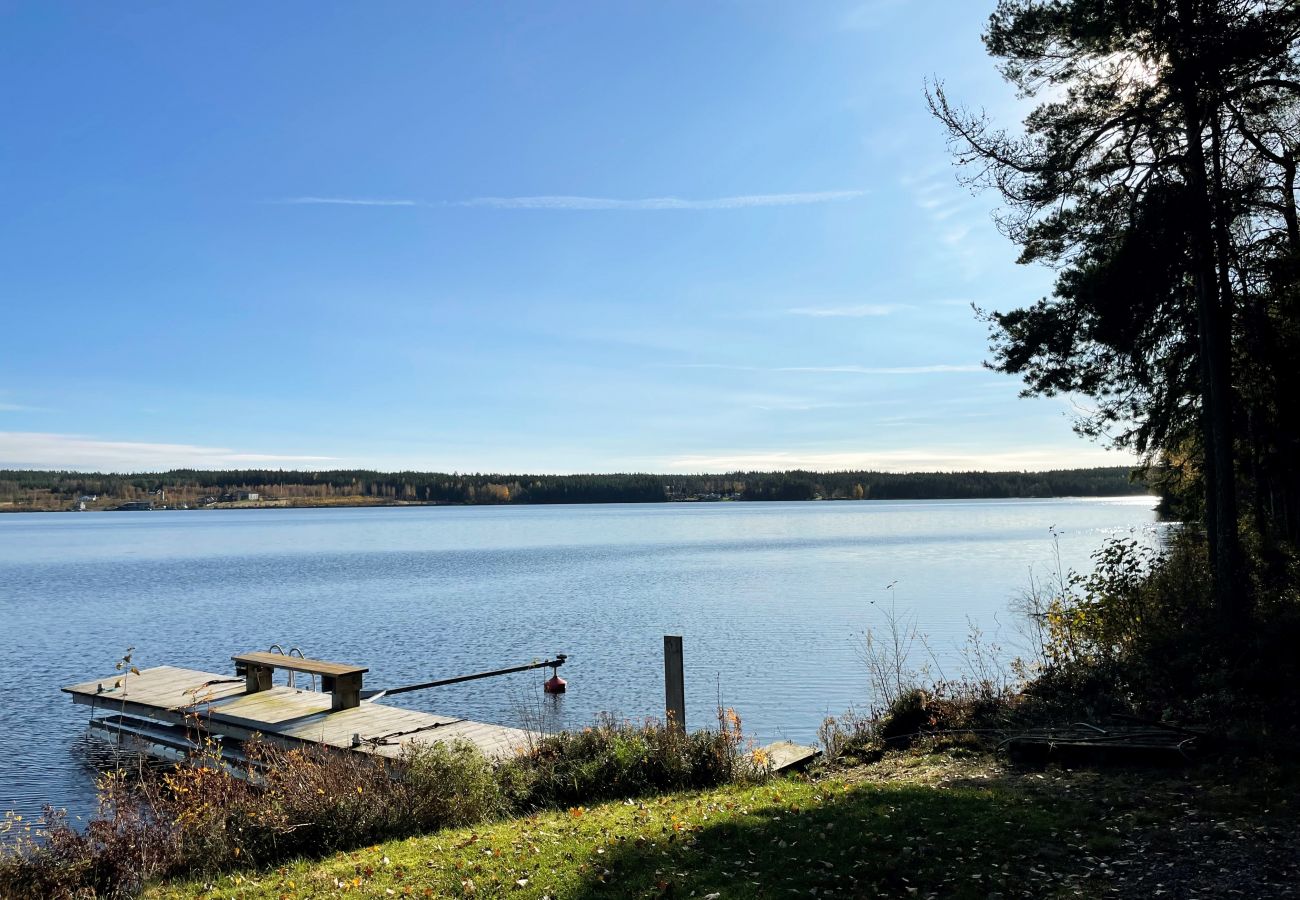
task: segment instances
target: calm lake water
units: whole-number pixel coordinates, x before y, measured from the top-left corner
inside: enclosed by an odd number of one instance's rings
[[[281,644],[311,656],[370,665],[367,686],[380,688],[511,665],[568,652],[569,694],[555,699],[540,694],[543,670],[395,697],[394,704],[511,725],[542,711],[551,727],[586,725],[601,710],[637,718],[662,712],[662,634],[684,635],[689,725],[710,724],[718,699],[740,711],[746,730],[763,742],[782,737],[810,743],[823,716],[871,701],[858,649],[865,628],[881,626],[883,606],[913,613],[949,676],[959,669],[969,620],[1008,648],[1020,640],[1007,607],[1029,576],[1052,568],[1054,527],[1065,566],[1083,568],[1104,539],[1133,533],[1155,541],[1154,500],[1141,498],[1071,500],[748,503],[24,514],[0,516],[0,736],[0,806],[33,815],[47,801],[79,814],[90,810],[94,779],[86,760],[85,707],[73,706],[59,686],[109,674],[128,645],[140,667],[166,664],[232,673],[231,654]]]

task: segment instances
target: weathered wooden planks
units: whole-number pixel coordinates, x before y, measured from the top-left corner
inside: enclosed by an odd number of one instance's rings
[[[174,710],[193,707],[212,700],[243,693],[244,680],[199,671],[167,666],[159,666],[134,674],[115,674],[63,688],[76,702],[107,707],[119,705],[124,701],[131,703]]]
[[[467,740],[491,758],[506,758],[526,747],[535,736],[521,729],[468,721],[368,702],[344,710],[334,710],[330,695],[283,686],[248,693],[244,679],[162,665],[126,676],[116,675],[63,687],[74,701],[111,712],[144,717],[172,725],[200,724],[210,733],[244,741],[255,735],[284,746],[316,743],[391,758],[399,757],[407,744]]]
[[[255,651],[232,656],[231,659],[238,664],[264,666],[301,672],[320,674],[334,677],[363,674],[369,671],[368,667],[308,658],[302,658],[271,652]]]

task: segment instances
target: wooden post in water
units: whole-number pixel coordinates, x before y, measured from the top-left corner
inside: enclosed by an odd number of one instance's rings
[[[664,635],[664,659],[666,716],[669,726],[684,732],[686,727],[685,718],[684,678],[682,636],[678,635]]]

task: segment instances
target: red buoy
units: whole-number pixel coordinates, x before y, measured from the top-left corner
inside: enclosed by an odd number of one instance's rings
[[[549,694],[560,694],[566,691],[567,682],[557,674],[553,674],[551,678],[544,682],[543,687],[545,692]]]

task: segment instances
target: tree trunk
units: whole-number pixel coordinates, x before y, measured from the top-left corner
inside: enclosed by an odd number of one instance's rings
[[[1295,158],[1293,154],[1287,156],[1283,179],[1284,186],[1282,201],[1284,217],[1287,229],[1289,247],[1293,253],[1300,253],[1300,218],[1297,214],[1296,201],[1296,167]]]
[[[1202,427],[1205,459],[1206,519],[1207,539],[1211,558],[1214,599],[1225,628],[1240,633],[1248,612],[1241,564],[1235,479],[1229,340],[1230,319],[1221,296],[1214,235],[1215,207],[1211,199],[1203,142],[1205,116],[1202,107],[1198,74],[1191,70],[1191,59],[1181,55],[1174,62],[1186,141],[1186,176],[1191,204],[1189,236],[1193,258],[1202,400]],[[1194,14],[1182,18],[1186,33],[1195,32]],[[1184,1],[1179,7],[1190,14],[1192,5]]]

